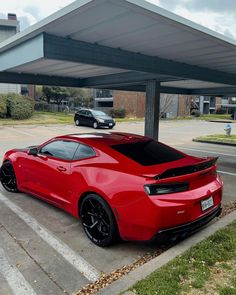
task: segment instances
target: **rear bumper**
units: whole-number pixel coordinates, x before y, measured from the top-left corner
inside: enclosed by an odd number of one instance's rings
[[[134,194],[127,194],[127,198],[122,197],[128,201],[127,206],[118,206],[115,204],[119,217],[118,224],[121,237],[125,240],[133,240],[146,241],[151,240],[157,236],[171,236],[186,235],[199,229],[209,222],[215,217],[220,214],[222,198],[222,184],[220,180],[216,179],[215,180],[192,190],[172,194],[148,196],[145,192],[141,193],[141,191]],[[202,209],[202,201],[210,198],[213,197],[214,202],[214,206],[204,211]]]
[[[206,225],[215,218],[220,216],[220,215],[222,211],[221,204],[218,207],[213,210],[208,214],[191,222],[185,224],[170,228],[161,230],[154,236],[154,239],[162,240],[169,239],[167,238],[174,240],[178,238],[182,238],[196,232]]]

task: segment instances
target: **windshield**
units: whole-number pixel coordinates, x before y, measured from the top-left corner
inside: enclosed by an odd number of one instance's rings
[[[139,141],[131,143],[127,143],[118,145],[113,145],[112,148],[117,151],[129,158],[140,164],[144,166],[154,165],[174,161],[181,159],[185,157],[185,155],[159,142],[152,140],[148,140],[144,141]]]
[[[99,111],[92,111],[93,115],[96,116],[107,116],[107,114],[103,113],[105,112]]]

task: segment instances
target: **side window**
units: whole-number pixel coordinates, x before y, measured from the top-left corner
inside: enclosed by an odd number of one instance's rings
[[[85,111],[84,110],[80,110],[79,113],[79,115],[85,115]]]
[[[92,113],[89,111],[87,111],[87,116],[91,118],[92,117]]]
[[[71,141],[67,141],[57,140],[58,141],[54,141],[46,145],[41,148],[40,153],[62,159],[67,160],[72,160],[76,150],[77,149],[79,144],[75,142]]]
[[[92,157],[96,155],[94,150],[90,147],[86,145],[80,144],[74,156],[73,160],[79,160],[88,158]]]

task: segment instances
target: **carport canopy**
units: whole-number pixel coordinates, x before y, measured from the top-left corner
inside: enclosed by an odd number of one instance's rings
[[[170,93],[190,95],[236,95],[236,42],[233,40],[167,11],[143,0],[77,0],[70,5],[5,41],[0,44],[0,83],[9,83],[87,87],[136,91],[146,91],[146,105],[145,134],[158,140],[160,93]]]

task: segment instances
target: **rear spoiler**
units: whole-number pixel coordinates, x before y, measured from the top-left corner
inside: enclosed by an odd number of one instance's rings
[[[218,157],[213,157],[215,158],[211,158],[205,161],[194,165],[179,167],[166,170],[166,171],[159,175],[155,176],[155,178],[156,180],[169,178],[179,176],[190,174],[205,170],[215,165],[218,159]]]

